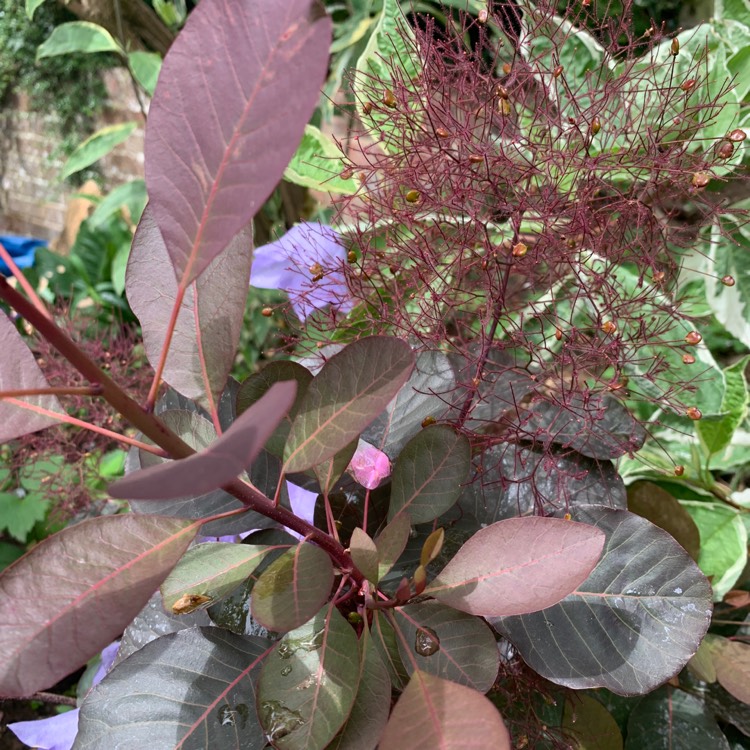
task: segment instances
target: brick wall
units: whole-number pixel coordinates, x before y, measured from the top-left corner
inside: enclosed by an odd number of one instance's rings
[[[0,113],[0,123],[3,131],[0,136],[0,233],[14,233],[45,238],[55,245],[63,233],[72,195],[78,190],[60,182],[59,175],[64,158],[52,158],[57,146],[48,117],[29,112],[26,97],[20,97],[10,108]],[[136,119],[140,124],[128,139],[100,162],[103,193],[121,183],[143,175],[143,117],[128,74],[124,69],[111,69],[104,74],[110,102],[97,124],[97,128]]]

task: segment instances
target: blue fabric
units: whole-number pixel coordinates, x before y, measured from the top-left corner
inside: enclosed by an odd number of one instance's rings
[[[34,264],[35,252],[38,247],[47,246],[47,241],[35,238],[25,237],[13,235],[0,235],[0,242],[10,255],[18,267],[22,269],[30,267]],[[11,275],[10,269],[0,258],[0,274],[7,276]]]

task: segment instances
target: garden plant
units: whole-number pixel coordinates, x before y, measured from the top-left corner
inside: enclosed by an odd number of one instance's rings
[[[90,663],[79,685],[80,708],[17,733],[35,747],[63,725],[73,748],[403,749],[744,747],[750,730],[750,648],[741,617],[746,606],[747,492],[721,477],[743,463],[748,399],[742,358],[722,369],[703,340],[700,322],[710,315],[742,344],[750,344],[746,206],[725,197],[744,167],[750,7],[742,0],[722,5],[711,22],[670,37],[655,26],[633,38],[625,15],[600,21],[587,0],[562,12],[541,3],[447,3],[446,22],[402,12],[393,0],[343,23],[332,46],[332,21],[313,0],[201,0],[164,59],[148,114],[144,171],[148,198],[130,246],[124,285],[153,373],[147,395],[138,402],[70,337],[1,247],[0,255],[19,283],[0,277],[0,299],[15,315],[0,314],[0,440],[10,442],[74,417],[65,409],[67,398],[102,400],[130,425],[115,436],[128,451],[124,476],[107,489],[130,510],[74,523],[45,539],[0,574],[0,696],[36,696]],[[281,289],[285,302],[264,307],[262,317],[285,321],[285,347],[241,384],[231,377],[249,294]],[[268,244],[254,248],[252,221],[281,178],[334,195],[333,203]],[[58,352],[86,381],[51,385],[20,332],[21,321]],[[323,87],[332,98],[318,112],[342,106],[352,125],[345,143],[311,124]]]

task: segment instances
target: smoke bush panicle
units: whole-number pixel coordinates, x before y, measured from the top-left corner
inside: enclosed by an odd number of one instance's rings
[[[345,171],[358,173],[363,189],[340,208],[343,216],[354,217],[347,275],[351,295],[361,304],[348,320],[359,331],[394,331],[424,348],[440,348],[455,357],[463,387],[461,397],[445,396],[456,407],[455,419],[465,425],[481,396],[483,382],[524,370],[534,383],[511,402],[513,429],[524,439],[542,433],[524,430],[529,405],[541,400],[597,418],[605,396],[629,395],[696,417],[693,392],[700,379],[700,364],[673,366],[676,351],[694,361],[677,290],[678,275],[700,227],[712,223],[720,209],[716,195],[704,190],[734,152],[731,138],[706,143],[699,137],[718,115],[728,83],[712,80],[708,57],[678,69],[679,43],[665,56],[643,51],[644,38],[601,49],[598,63],[567,19],[558,24],[548,6],[526,14],[519,44],[493,42],[487,26],[507,24],[503,4],[496,3],[486,25],[468,18],[459,34],[438,32],[430,19],[415,33],[404,31],[403,41],[423,72],[410,78],[403,58],[382,59],[387,79],[361,74],[355,89],[363,119],[376,125],[354,140],[354,157]],[[621,39],[624,26],[600,28],[599,38]],[[691,207],[691,224],[679,219],[678,210],[687,201]],[[624,441],[620,453],[638,448],[638,440]],[[650,44],[660,35],[652,28]]]

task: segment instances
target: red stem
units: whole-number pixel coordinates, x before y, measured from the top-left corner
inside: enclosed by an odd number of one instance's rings
[[[142,433],[167,452],[172,458],[179,459],[194,454],[195,450],[169,429],[159,418],[142,407],[105,373],[50,319],[8,283],[4,277],[0,277],[0,297],[26,319],[87,379],[101,388],[101,396],[120,414]],[[223,488],[249,508],[308,538],[326,551],[339,568],[360,584],[365,580],[342,545],[331,537],[284,508],[274,506],[273,502],[255,488],[235,478]]]

